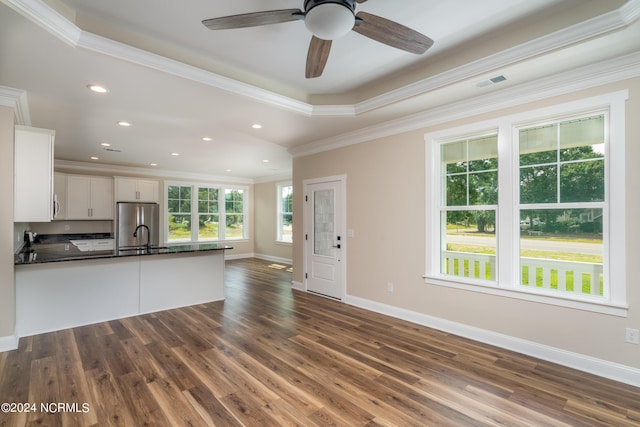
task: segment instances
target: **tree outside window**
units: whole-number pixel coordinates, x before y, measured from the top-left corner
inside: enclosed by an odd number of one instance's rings
[[[441,232],[442,236],[441,269],[442,274],[467,277],[479,280],[495,280],[496,230],[496,209],[498,201],[498,165],[497,134],[490,134],[464,139],[442,144],[440,150],[442,178]],[[475,256],[466,254],[483,254],[492,256]]]
[[[244,238],[244,190],[240,189],[225,189],[225,226],[225,239],[229,240],[234,239],[240,239]]]
[[[520,256],[521,270],[520,285],[530,287],[547,287],[558,290],[600,296],[604,295],[603,252],[603,223],[605,204],[605,114],[574,118],[538,126],[528,126],[518,130],[519,159],[520,227]],[[540,266],[544,262],[549,264],[549,272]],[[574,242],[573,249],[561,242]],[[554,260],[553,264],[543,260]],[[534,249],[532,239],[537,243]],[[585,264],[592,265],[588,270]]]
[[[278,231],[277,241],[292,242],[293,198],[293,186],[290,184],[280,184],[278,187],[278,225],[277,223]]]
[[[167,187],[168,221],[168,241],[178,241],[191,240],[191,221],[192,217],[191,212],[191,186],[181,186],[171,185]]]
[[[620,316],[627,315],[626,221],[625,128],[628,91],[624,90],[503,116],[426,134],[427,162],[425,284],[436,285]]]
[[[219,239],[219,188],[210,188],[202,187],[198,189],[198,240],[215,240]]]
[[[218,186],[167,184],[167,242],[196,242],[246,239],[245,215],[247,190],[240,188],[226,188]],[[191,225],[197,223],[197,228]]]

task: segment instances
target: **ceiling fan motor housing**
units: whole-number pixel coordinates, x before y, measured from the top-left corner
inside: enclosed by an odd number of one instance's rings
[[[355,24],[355,0],[305,0],[304,6],[305,10],[305,24],[309,30],[317,37],[326,40],[333,40],[341,37],[349,33]]]

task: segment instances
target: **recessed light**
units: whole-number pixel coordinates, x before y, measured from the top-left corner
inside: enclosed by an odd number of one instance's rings
[[[87,88],[94,92],[99,93],[107,93],[108,91],[109,90],[100,85],[94,84],[89,84],[91,85],[87,85]]]
[[[130,127],[131,125],[132,124],[126,121],[118,121],[117,124],[124,127]]]
[[[267,159],[265,159],[264,158],[263,163],[268,163],[271,161]]]
[[[90,159],[93,160],[99,160],[99,158],[95,156],[91,156]]]
[[[104,142],[99,144],[103,147],[109,147],[112,145],[109,143]]]
[[[157,166],[157,163],[150,163],[150,166]]]
[[[256,124],[258,123],[254,124],[253,123],[252,128],[257,129],[261,129],[263,126],[260,124]]]
[[[176,152],[171,153],[172,156],[179,156],[180,154]]]
[[[225,169],[225,172],[230,172],[233,170],[231,169]]]
[[[211,141],[212,141],[212,138],[210,137],[202,137],[203,142],[204,141],[208,141],[206,142]]]

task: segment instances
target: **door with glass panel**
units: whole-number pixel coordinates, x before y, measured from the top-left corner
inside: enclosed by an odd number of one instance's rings
[[[343,209],[344,209],[342,196],[343,181],[331,181],[305,184],[305,243],[306,247],[305,274],[307,290],[316,293],[342,300],[343,295],[344,273],[343,262],[345,247],[343,231]]]

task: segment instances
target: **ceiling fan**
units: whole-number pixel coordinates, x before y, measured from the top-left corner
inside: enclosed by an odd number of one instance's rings
[[[304,11],[300,9],[287,9],[247,13],[203,20],[202,23],[211,30],[243,28],[302,20],[313,35],[307,55],[306,70],[305,74],[306,78],[315,78],[321,76],[328,58],[332,41],[345,35],[352,30],[376,41],[402,50],[417,54],[421,54],[434,44],[432,39],[416,31],[390,20],[364,12],[355,13],[356,3],[363,3],[368,0],[304,0]]]

